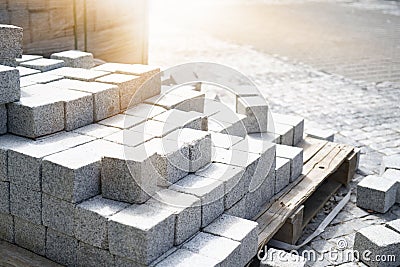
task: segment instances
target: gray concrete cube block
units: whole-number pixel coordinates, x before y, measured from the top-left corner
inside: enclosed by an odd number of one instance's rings
[[[144,118],[138,117],[122,114],[118,114],[116,115],[111,117],[104,120],[99,121],[98,124],[117,128],[122,129],[128,129],[141,124],[145,122],[147,120]]]
[[[386,227],[400,234],[400,219],[396,219],[398,220],[393,220],[385,224]]]
[[[77,266],[77,259],[78,241],[74,238],[63,234],[48,228],[46,238],[46,257],[60,264],[67,266]]]
[[[42,190],[41,179],[41,169],[42,159],[44,157],[93,140],[93,138],[87,136],[71,133],[64,132],[34,141],[28,141],[9,149],[8,152],[8,175],[10,182],[18,184],[22,184],[37,191]]]
[[[294,134],[294,126],[289,125],[285,124],[277,123],[279,122],[274,121],[274,125],[269,128],[274,128],[269,130],[274,132],[272,133],[279,135],[280,137],[279,145],[280,144],[289,146],[293,146]]]
[[[369,266],[399,266],[400,262],[400,234],[397,233],[388,228],[383,225],[375,225],[373,226],[365,227],[358,231],[355,236],[353,249],[356,251],[363,252],[367,250],[370,252],[367,256],[368,258],[360,256],[360,260]],[[378,256],[382,257],[384,256],[392,255],[396,256],[394,261],[380,261],[376,260]]]
[[[29,250],[35,253],[43,256],[45,255],[46,241],[46,227],[42,225],[35,224],[25,220],[15,217],[14,222],[15,220],[15,243],[19,246]]]
[[[258,189],[259,190],[261,195],[257,202],[259,204],[258,205],[262,206],[267,202],[271,200],[271,198],[278,192],[275,192],[275,187],[273,186],[276,182],[276,177],[275,168],[276,168],[275,164],[274,164],[270,171]]]
[[[64,61],[52,59],[41,58],[39,59],[20,63],[20,66],[38,70],[42,72],[45,72],[50,71],[55,69],[64,67],[65,65]]]
[[[178,249],[178,250],[154,266],[159,267],[173,267],[196,266],[207,266],[209,267],[220,266],[218,261],[216,260],[200,254],[192,252],[188,250],[184,249]]]
[[[10,210],[11,214],[27,221],[29,221],[38,225],[42,223],[42,193],[39,191],[34,191],[30,189],[23,185],[18,185],[11,183],[10,186]]]
[[[146,122],[130,128],[130,130],[136,132],[143,133],[146,135],[151,135],[155,137],[163,137],[167,135],[180,128],[180,126],[177,126],[172,124],[159,122],[159,121],[150,120],[146,121]]]
[[[20,58],[22,55],[23,30],[23,28],[11,25],[6,25],[2,24],[1,26],[0,24],[0,40],[2,40],[0,47],[0,59],[9,59]]]
[[[93,117],[96,122],[110,117],[115,115],[119,113],[120,109],[119,102],[119,90],[117,86],[109,84],[94,82],[87,82],[76,80],[67,79],[63,79],[58,81],[50,83],[49,85],[56,87],[72,90],[89,93],[93,95],[93,106],[94,112]]]
[[[38,70],[32,69],[20,66],[19,65],[16,69],[19,71],[20,75],[21,78],[26,76],[35,74],[42,73]]]
[[[210,258],[216,260],[220,264],[217,266],[237,266],[238,262],[240,262],[240,243],[236,241],[226,238],[205,233],[199,233],[192,239],[186,243],[183,244],[182,248],[199,254]]]
[[[10,183],[8,182],[1,182],[0,180],[0,213],[7,214],[11,213],[10,212]]]
[[[148,104],[153,105],[159,106],[168,110],[171,109],[178,109],[183,110],[179,108],[181,106],[186,109],[183,111],[187,111],[185,106],[183,105],[186,100],[184,97],[170,94],[166,94],[164,95],[157,95],[150,98],[144,100],[144,103]]]
[[[277,157],[289,159],[291,162],[291,177],[290,182],[292,182],[298,178],[301,174],[303,169],[303,149],[301,148],[282,145],[277,145],[276,148],[276,155]]]
[[[154,105],[143,103],[141,103],[128,109],[124,112],[125,114],[133,116],[140,117],[148,119],[151,119],[156,116],[166,111],[166,109],[162,107]]]
[[[116,148],[102,159],[101,183],[102,189],[102,195],[107,198],[130,203],[143,203],[149,199],[152,194],[154,194],[157,189],[158,174],[153,165],[155,154],[151,155],[147,155],[143,148],[133,148],[121,145],[115,144]]]
[[[60,80],[64,77],[50,74],[46,73],[48,72],[42,73],[38,72],[40,73],[29,75],[30,76],[21,77],[21,83],[25,83],[22,81],[28,81],[32,82],[36,84],[47,84],[56,81]],[[21,68],[20,66],[19,68]]]
[[[382,175],[387,169],[393,169],[400,170],[400,155],[396,155],[398,154],[394,155],[383,157],[381,165],[381,169],[380,170]]]
[[[59,92],[62,98],[64,103],[65,125],[65,130],[70,131],[93,123],[94,119],[94,115],[93,98],[92,94],[88,93],[81,92],[69,90],[65,90],[67,91]]]
[[[288,185],[290,181],[290,160],[288,159],[280,158],[276,158],[276,166],[275,171],[276,175],[275,186],[275,192],[278,193]]]
[[[184,193],[191,194],[201,199],[202,217],[202,221],[201,226],[204,227],[206,226],[223,213],[224,209],[224,183],[220,181],[199,176],[191,174],[172,185],[169,189]]]
[[[194,111],[188,112],[173,109],[162,113],[154,117],[153,120],[171,124],[179,126],[183,128],[189,128],[197,130],[202,130],[203,128],[203,118],[202,114]]]
[[[14,242],[14,216],[13,216],[9,214],[1,213],[0,211],[0,239],[12,243]]]
[[[392,169],[387,169],[382,176],[391,180],[395,181],[396,183],[397,190],[396,197],[396,203],[400,203],[400,170]]]
[[[104,249],[108,249],[108,218],[130,205],[129,204],[106,199],[100,196],[97,196],[78,205],[75,210],[75,237],[79,240],[91,246]]]
[[[132,147],[136,147],[145,143],[153,139],[155,137],[154,136],[132,131],[130,130],[119,130],[118,128],[118,132],[112,134],[104,137],[102,138],[105,140],[119,144]]]
[[[115,261],[114,257],[108,250],[104,250],[88,245],[84,243],[80,242],[78,246],[77,255],[77,266],[80,267],[101,267],[99,266],[106,267],[115,266]]]
[[[63,68],[58,68],[51,71],[49,71],[49,74],[60,76],[62,76],[68,79],[84,81],[89,82],[93,82],[97,79],[104,76],[110,74],[107,72],[90,70],[82,68],[61,67]]]
[[[172,212],[165,210],[160,210],[154,207],[147,205],[134,205],[125,209],[110,217],[109,226],[109,247],[112,254],[130,259],[142,264],[149,264],[171,248],[173,247],[174,237],[174,216]]]
[[[99,139],[104,138],[118,132],[120,132],[120,129],[103,125],[98,124],[96,123],[97,124],[92,124],[73,130],[72,132],[88,136]]]
[[[218,147],[228,149],[232,147],[244,139],[241,137],[227,134],[211,132],[211,138],[212,144],[214,147]]]
[[[302,117],[291,115],[286,115],[282,114],[272,113],[272,117],[274,121],[274,123],[286,124],[294,127],[293,145],[297,145],[299,143],[303,140],[304,130],[304,120]]]
[[[371,175],[364,178],[357,186],[357,206],[366,209],[374,210],[375,212],[385,213],[392,207],[396,200],[397,189],[396,182],[388,178]]]
[[[3,66],[0,65],[0,104],[4,104],[12,102],[17,101],[19,100],[21,95],[20,88],[20,80],[19,71],[16,69],[11,67]]]
[[[8,174],[7,165],[8,167],[8,150],[11,148],[15,148],[25,143],[30,141],[30,140],[20,137],[14,135],[6,134],[7,135],[0,136],[0,181],[9,181]]]
[[[184,99],[184,100],[175,107],[176,109],[188,112],[190,111],[194,111],[202,113],[204,112],[205,95],[203,92],[199,92],[194,90],[183,90],[182,88],[178,88],[168,93],[170,94],[178,97]]]
[[[34,60],[43,58],[43,56],[37,55],[27,55],[23,54],[21,58],[16,58],[17,63],[20,64],[20,63]]]
[[[246,218],[246,196],[245,196],[237,202],[230,208],[229,209],[224,211],[224,215],[225,214],[232,216],[243,218]]]
[[[258,248],[258,234],[257,230],[258,224],[255,222],[232,216],[226,215],[221,215],[221,216],[205,228],[204,228],[203,232],[227,238],[236,241],[240,242],[240,262],[237,262],[238,266],[244,266],[257,254]]]
[[[75,224],[75,220],[74,215],[76,204],[70,203],[52,196],[43,193],[42,198],[42,220],[44,225],[51,229],[69,236],[74,236]]]
[[[57,53],[54,53],[50,56],[52,60],[53,59],[63,60],[65,62],[65,66],[67,67],[80,68],[89,69],[93,67],[94,65],[94,61],[93,54],[91,53],[74,50],[68,50],[70,51],[65,51]]]
[[[158,192],[145,204],[150,205],[156,207],[160,209],[166,209],[172,211],[175,216],[175,230],[174,245],[178,246],[199,231],[201,226],[201,203],[200,199],[192,195],[182,193],[167,189]]]
[[[224,206],[225,210],[230,208],[244,196],[246,192],[245,185],[243,177],[244,173],[244,169],[240,167],[225,164],[217,163],[211,163],[211,164],[195,173],[196,175],[213,179],[221,181],[224,183]]]
[[[0,135],[5,134],[7,131],[7,110],[5,105],[4,104],[0,104]]]
[[[264,98],[260,96],[248,96],[244,97],[240,97],[237,101],[236,112],[248,116],[245,120],[245,125],[248,134],[249,133],[266,132],[268,127],[268,106]]]

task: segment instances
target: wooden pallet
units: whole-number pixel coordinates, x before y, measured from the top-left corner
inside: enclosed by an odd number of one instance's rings
[[[302,175],[299,179],[289,185],[264,206],[262,210],[254,219],[259,225],[259,249],[263,248],[275,235],[282,241],[294,244],[300,236],[303,229],[318,212],[335,192],[344,184],[346,185],[353,177],[358,165],[359,151],[352,146],[334,143],[310,138],[306,138],[300,146],[304,149],[304,165]],[[278,231],[282,228],[281,232]]]

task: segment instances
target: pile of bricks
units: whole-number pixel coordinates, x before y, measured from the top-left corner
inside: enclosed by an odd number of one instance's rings
[[[357,186],[357,206],[369,210],[381,213],[385,213],[396,203],[400,203],[400,155],[392,155],[384,158],[381,167],[381,176],[372,175],[365,177]]]
[[[257,224],[251,220],[273,196],[301,175],[303,163],[303,150],[294,146],[303,138],[304,122],[301,118],[273,115],[276,128],[268,119],[268,107],[260,95],[242,96],[237,92],[236,110],[227,109],[221,102],[207,99],[199,86],[162,86],[160,69],[145,65],[109,63],[94,67],[92,54],[76,51],[67,51],[52,55],[50,59],[25,54],[19,59],[17,68],[1,67],[1,104],[4,111],[0,119],[4,135],[0,136],[0,239],[6,240],[66,266],[185,266],[189,263],[199,266],[244,266],[257,252]]]

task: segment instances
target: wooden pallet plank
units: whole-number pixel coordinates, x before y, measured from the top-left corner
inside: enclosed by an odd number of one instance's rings
[[[327,141],[321,140],[313,138],[307,137],[297,146],[303,148],[303,162],[306,163],[316,154],[329,142]]]

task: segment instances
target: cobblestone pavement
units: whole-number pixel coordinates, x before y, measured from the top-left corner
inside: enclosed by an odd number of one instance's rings
[[[248,46],[238,45],[221,41],[202,33],[188,31],[176,27],[167,29],[159,27],[151,37],[150,58],[150,63],[161,65],[166,67],[189,61],[210,61],[228,65],[237,69],[252,78],[269,102],[273,111],[303,116],[306,120],[306,128],[330,129],[336,132],[335,141],[353,145],[361,149],[360,167],[350,186],[351,191],[365,175],[377,173],[383,156],[400,153],[400,85],[392,82],[369,82],[357,81],[337,75],[327,73],[301,63],[295,63],[285,58],[273,56],[260,52]],[[350,250],[353,243],[355,231],[363,227],[374,224],[380,224],[400,217],[400,206],[396,205],[386,214],[369,213],[355,206],[355,192],[353,192],[351,200],[337,217],[321,235],[303,249],[315,250],[324,260],[310,263],[309,261],[308,266],[365,266],[360,263],[354,263],[345,258],[331,259],[323,255],[322,252],[334,247],[339,239],[347,240]],[[342,188],[307,227],[302,238],[305,239],[322,221],[330,210],[339,202],[349,189]]]

